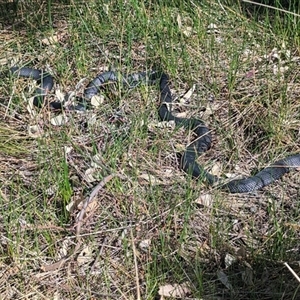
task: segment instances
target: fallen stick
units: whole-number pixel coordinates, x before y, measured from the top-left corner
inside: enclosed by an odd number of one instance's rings
[[[111,179],[115,177],[119,177],[121,179],[125,179],[126,177],[122,175],[117,173],[113,173],[113,174],[106,176],[93,190],[91,194],[88,199],[84,202],[83,206],[77,218],[76,227],[76,233],[77,239],[79,238],[80,230],[81,230],[81,226],[83,222],[83,218],[85,214],[86,210],[88,206],[93,200],[94,198],[98,193]]]

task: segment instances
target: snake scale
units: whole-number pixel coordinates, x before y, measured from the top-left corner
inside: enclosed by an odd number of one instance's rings
[[[197,137],[186,149],[182,155],[181,160],[181,167],[186,173],[190,174],[195,178],[203,178],[207,180],[209,184],[217,184],[223,189],[230,193],[249,193],[260,189],[272,183],[280,178],[291,170],[300,166],[300,154],[290,155],[283,159],[277,161],[262,170],[253,176],[242,179],[236,179],[223,184],[220,178],[207,172],[203,167],[196,162],[197,158],[211,148],[212,137],[210,131],[203,121],[193,118],[181,118],[174,116],[168,106],[173,103],[173,99],[169,85],[170,80],[167,74],[153,71],[149,73],[145,72],[139,72],[124,76],[116,72],[111,71],[107,71],[96,76],[85,88],[83,96],[76,105],[65,107],[65,109],[82,111],[86,110],[92,97],[98,94],[103,85],[108,82],[120,82],[124,85],[130,88],[136,87],[140,82],[145,81],[149,84],[153,84],[160,78],[160,97],[161,101],[158,113],[162,121],[174,121],[177,126],[185,127],[185,129],[194,131]],[[35,92],[33,104],[38,107],[45,105],[44,98],[50,92],[54,84],[53,77],[48,73],[41,70],[25,67],[12,67],[9,72],[17,76],[31,78],[37,81],[39,85]],[[50,102],[49,107],[55,109],[63,109],[63,103],[59,102]]]

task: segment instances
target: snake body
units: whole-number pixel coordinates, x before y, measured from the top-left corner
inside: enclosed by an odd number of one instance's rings
[[[17,67],[13,67],[9,69],[11,73],[16,76],[23,77],[31,78],[37,81],[37,82],[40,86],[36,89],[34,98],[33,103],[36,107],[42,107],[44,101],[44,97],[50,92],[53,87],[54,83],[53,77],[48,73],[41,70],[24,67],[21,68]]]
[[[157,77],[157,72],[152,72],[148,74],[147,72],[140,72],[127,75],[129,76],[124,76],[117,72],[112,71],[108,71],[97,75],[87,86],[84,91],[83,97],[79,99],[79,103],[76,105],[67,107],[68,110],[84,111],[87,109],[88,103],[92,98],[98,94],[101,88],[103,88],[104,84],[110,82],[119,82],[125,86],[129,88],[133,88],[140,84],[141,82],[146,81],[150,84],[152,84],[156,81]],[[35,90],[35,94],[34,98],[33,103],[36,107],[41,107],[45,104],[44,99],[46,95],[50,92],[53,87],[54,83],[53,77],[48,73],[44,71],[36,69],[25,67],[12,67],[9,72],[15,76],[29,78],[36,80],[40,86]],[[49,103],[50,108],[55,109],[63,109],[63,103],[58,101]]]
[[[212,137],[210,131],[203,121],[195,118],[182,118],[174,116],[168,106],[172,104],[173,100],[169,85],[169,75],[153,71],[149,73],[145,72],[139,72],[124,76],[119,73],[112,71],[107,71],[98,75],[89,83],[84,91],[84,95],[76,106],[69,107],[70,110],[74,110],[83,111],[87,109],[88,103],[93,96],[97,95],[105,83],[110,82],[119,82],[131,89],[135,87],[141,82],[146,80],[148,84],[154,84],[160,77],[160,95],[161,103],[158,112],[161,120],[166,121],[174,121],[176,125],[194,131],[197,137],[186,149],[182,155],[181,160],[181,167],[186,173],[190,174],[195,178],[203,178],[207,180],[209,184],[218,184],[223,189],[231,193],[248,193],[262,188],[272,183],[280,178],[291,170],[300,166],[300,154],[295,154],[275,162],[268,167],[262,170],[253,176],[242,179],[237,179],[223,184],[220,178],[207,172],[203,167],[196,162],[197,158],[211,148]],[[41,85],[36,90],[33,104],[40,108],[44,103],[44,98],[51,90],[53,86],[53,77],[46,72],[40,70],[24,67],[14,67],[9,70],[13,75],[35,79]],[[63,105],[61,102],[51,102],[50,107],[56,109],[61,109]]]
[[[173,116],[168,108],[167,104],[172,103],[172,97],[169,85],[169,78],[167,74],[162,74],[160,83],[161,99],[162,103],[159,110],[160,118],[163,120],[169,121],[173,120],[178,125],[194,131],[197,137],[186,149],[181,158],[181,166],[184,171],[196,178],[204,178],[211,184],[219,184],[221,188],[231,193],[248,193],[262,188],[272,183],[280,178],[292,169],[300,167],[300,154],[295,154],[274,162],[273,164],[257,173],[256,175],[242,179],[231,180],[230,182],[223,184],[220,178],[209,173],[201,166],[196,162],[197,158],[211,147],[212,138],[209,130],[201,120],[193,119],[180,118]]]

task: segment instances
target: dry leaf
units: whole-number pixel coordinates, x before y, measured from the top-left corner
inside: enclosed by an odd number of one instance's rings
[[[88,125],[89,127],[94,125],[96,124],[98,120],[97,119],[97,114],[92,114],[88,119]]]
[[[58,41],[59,40],[57,35],[53,35],[49,37],[47,37],[41,40],[41,42],[45,45],[52,45],[57,43]]]
[[[68,121],[69,120],[68,117],[61,114],[62,115],[59,115],[55,117],[53,117],[50,121],[50,123],[54,126],[60,126],[65,125]]]
[[[208,101],[211,101],[211,103],[205,107],[205,111],[202,114],[202,119],[207,119],[213,115],[216,113],[214,112],[220,109],[220,104],[219,104],[215,102],[214,101],[215,96],[212,94],[211,93],[208,97]]]
[[[160,286],[158,293],[160,296],[164,296],[160,298],[163,299],[163,297],[173,297],[181,298],[186,296],[186,295],[191,293],[191,291],[187,282],[180,284],[172,284],[174,285],[169,284],[162,286]]]
[[[42,136],[43,135],[43,131],[40,127],[39,125],[32,125],[28,127],[28,133],[30,137],[34,138],[38,138]]]
[[[69,249],[72,244],[71,240],[68,238],[67,238],[62,241],[62,247],[60,248],[58,253],[60,258],[63,258],[67,256],[68,252]]]
[[[181,18],[180,14],[177,14],[177,23],[178,27],[182,32],[185,36],[190,37],[193,32],[193,28],[190,26],[183,26],[182,22],[182,18]],[[188,20],[184,20],[186,24],[186,22]]]
[[[148,126],[147,126],[150,131],[153,131],[154,128],[168,128],[175,129],[176,126],[175,121],[164,121],[160,122],[152,122],[148,123]]]
[[[66,259],[61,259],[61,260],[55,263],[48,265],[42,265],[41,268],[42,271],[45,272],[55,271],[59,269],[63,266],[66,261]]]
[[[225,173],[226,178],[231,179],[241,179],[244,177],[241,175],[239,175],[235,173]]]
[[[87,263],[90,263],[93,258],[92,252],[93,253],[92,249],[88,246],[85,246],[78,256],[77,259],[78,265],[80,266]]]
[[[73,147],[68,146],[64,146],[64,151],[65,155],[66,155],[70,154],[73,149]]]
[[[103,101],[105,100],[103,95],[94,95],[91,99],[91,103],[94,107],[98,107],[105,102]]]
[[[50,187],[45,190],[45,194],[49,196],[53,196],[56,192],[58,188],[54,186],[52,186]]]
[[[228,253],[227,252],[224,259],[225,263],[225,267],[227,268],[229,267],[237,261],[237,258],[234,256]]]
[[[183,33],[186,37],[189,37],[193,34],[191,33],[195,33],[197,32],[193,31],[193,28],[189,26],[186,26],[184,30],[182,31]]]
[[[185,101],[183,102],[188,102],[195,90],[196,86],[194,83],[191,88],[182,96],[180,102]]]
[[[86,214],[92,211],[96,208],[98,207],[98,203],[97,199],[93,199],[95,200],[90,201],[84,211],[85,213]],[[78,204],[77,208],[81,211],[85,202],[86,201],[82,201]],[[78,216],[80,213],[79,211],[79,213]]]
[[[144,252],[148,252],[149,249],[151,244],[151,239],[148,239],[141,241],[139,244],[140,249],[144,251]]]
[[[148,182],[149,182],[153,185],[158,185],[164,183],[158,179],[154,176],[150,174],[145,173],[138,176],[140,177],[137,178],[142,179],[143,179],[147,181]]]
[[[245,271],[242,272],[242,278],[243,280],[246,284],[251,286],[254,285],[253,280],[253,272],[252,268],[246,267]]]
[[[220,269],[217,273],[217,276],[220,281],[225,285],[227,289],[232,290],[233,288],[226,274],[221,270]]]
[[[219,33],[218,26],[215,24],[212,23],[208,25],[207,28],[207,33]]]
[[[34,103],[33,105],[34,99],[36,97],[32,97],[30,98],[29,98],[27,106],[27,110],[29,113],[32,119],[33,118],[36,116],[36,112],[34,108]]]
[[[222,172],[222,164],[217,162],[217,163],[214,164],[211,169],[210,173],[213,175],[220,177],[220,176]]]
[[[182,27],[182,23],[180,14],[177,14],[177,20],[178,28],[181,29]]]
[[[55,95],[58,100],[63,103],[65,99],[65,95],[60,89],[56,89],[55,91]]]
[[[84,180],[90,183],[95,182],[97,179],[93,176],[97,170],[96,168],[89,168],[85,171]]]
[[[103,4],[103,9],[106,14],[109,15],[109,4]]]
[[[202,194],[204,195],[200,195],[195,201],[195,203],[202,205],[206,207],[212,207],[213,202],[212,195],[210,194]]]
[[[188,115],[187,111],[184,112],[176,113],[176,117],[181,118],[186,118]]]
[[[101,168],[103,166],[103,162],[101,154],[97,153],[99,154],[94,155],[92,158],[91,166],[94,168]]]
[[[66,209],[68,212],[72,212],[74,208],[75,204],[75,202],[74,201],[70,201],[69,204],[66,205]]]

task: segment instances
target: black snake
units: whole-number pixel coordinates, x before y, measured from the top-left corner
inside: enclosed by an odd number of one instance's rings
[[[200,165],[196,161],[199,156],[210,149],[212,140],[210,131],[201,120],[193,118],[180,118],[173,115],[168,107],[173,101],[172,95],[169,86],[169,78],[167,74],[153,71],[149,73],[145,72],[140,72],[124,76],[118,73],[111,71],[98,74],[88,85],[84,91],[84,94],[77,105],[65,108],[65,109],[84,111],[87,107],[92,97],[96,95],[104,84],[111,81],[116,82],[120,82],[130,88],[137,86],[142,81],[147,81],[147,83],[152,84],[160,78],[160,93],[161,103],[159,109],[159,115],[162,121],[174,121],[177,126],[181,126],[189,130],[193,130],[197,137],[186,149],[181,158],[181,167],[185,172],[190,174],[196,178],[204,178],[211,184],[219,184],[221,188],[231,193],[243,193],[252,192],[268,185],[275,181],[294,168],[300,167],[300,154],[295,154],[274,162],[273,164],[257,173],[256,175],[242,179],[231,180],[230,182],[223,184],[220,178],[209,173]],[[24,67],[20,68],[14,67],[9,70],[14,75],[36,79],[41,86],[36,89],[33,104],[38,107],[44,106],[44,97],[52,88],[54,83],[51,75],[46,72],[40,70]],[[64,106],[62,102],[50,102],[49,107],[56,109],[60,109]]]

